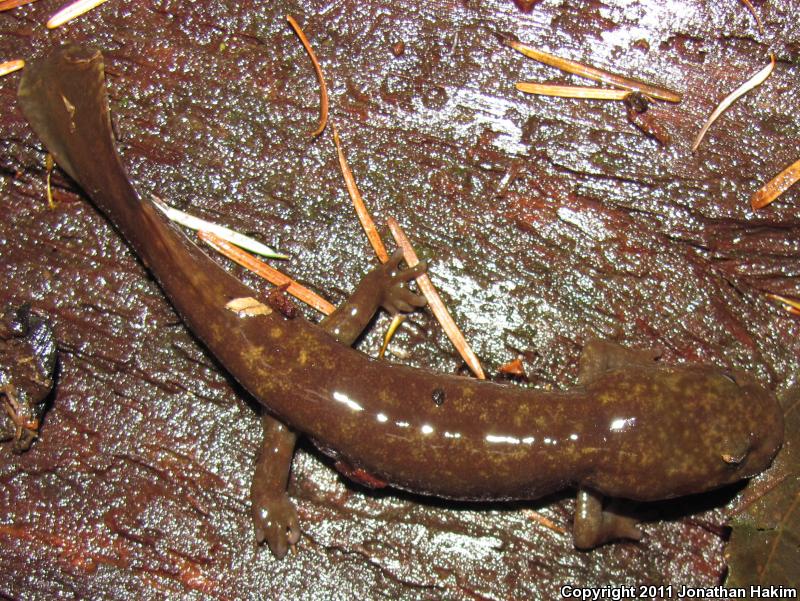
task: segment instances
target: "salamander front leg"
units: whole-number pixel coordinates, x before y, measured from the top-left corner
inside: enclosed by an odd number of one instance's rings
[[[299,523],[294,505],[289,498],[286,490],[296,441],[296,434],[276,419],[264,412],[261,417],[264,435],[251,486],[251,513],[255,527],[256,538],[259,543],[266,541],[273,554],[278,558],[284,557],[290,547],[298,542],[300,535]]]
[[[320,324],[324,329],[340,342],[347,345],[352,345],[370,321],[378,309],[382,307],[391,314],[410,312],[426,304],[425,298],[412,292],[407,288],[406,283],[427,270],[427,263],[423,261],[412,268],[400,268],[403,257],[402,252],[398,250],[392,255],[387,263],[377,266],[365,275],[351,296]]]
[[[637,526],[638,521],[631,517],[616,513],[612,507],[603,508],[603,497],[597,492],[582,488],[577,492],[573,532],[574,544],[578,549],[590,549],[612,540],[623,538],[637,540],[641,539],[642,533]]]

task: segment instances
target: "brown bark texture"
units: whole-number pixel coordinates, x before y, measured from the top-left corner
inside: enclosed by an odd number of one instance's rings
[[[762,35],[741,1],[661,0],[516,3],[511,0],[367,0],[247,1],[112,0],[60,29],[48,31],[43,24],[61,3],[43,0],[0,14],[0,60],[36,58],[67,41],[96,44],[105,54],[111,107],[122,156],[137,186],[181,208],[257,236],[292,256],[282,269],[338,304],[375,261],[347,196],[328,131],[312,140],[319,109],[317,82],[307,55],[284,18],[290,13],[302,24],[321,60],[331,93],[331,111],[361,190],[379,225],[392,215],[402,223],[492,379],[501,365],[521,356],[532,386],[565,388],[575,384],[579,352],[587,339],[601,337],[639,348],[662,347],[667,362],[700,361],[749,370],[779,393],[796,380],[800,363],[800,320],[764,297],[767,292],[800,298],[800,193],[795,188],[758,213],[748,206],[751,193],[799,156],[798,73],[800,38],[796,2],[756,2],[766,32]],[[738,488],[646,507],[645,540],[576,552],[569,534],[574,503],[570,493],[512,506],[455,504],[390,491],[372,492],[342,480],[326,459],[306,444],[296,455],[290,487],[305,532],[296,552],[280,562],[256,545],[248,512],[248,489],[260,432],[253,402],[191,336],[127,245],[66,176],[54,171],[55,210],[46,205],[44,151],[15,105],[19,73],[0,78],[0,244],[1,306],[29,304],[54,326],[60,365],[39,440],[23,455],[0,449],[0,597],[12,599],[555,599],[562,585],[718,584],[724,576],[725,508]],[[501,45],[501,35],[511,35],[548,51],[684,91],[681,104],[653,103],[645,115],[672,138],[663,146],[629,121],[623,103],[531,97],[514,89],[516,80],[585,84]],[[392,344],[387,360],[465,374],[462,363],[427,311],[413,315]],[[693,137],[717,102],[768,62],[772,51],[778,60],[774,75],[721,116],[696,154],[689,151]],[[389,319],[384,314],[359,344],[375,355]],[[254,275],[229,267],[263,295],[271,288]]]

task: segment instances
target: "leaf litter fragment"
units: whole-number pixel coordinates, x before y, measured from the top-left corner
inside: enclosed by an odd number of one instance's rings
[[[253,297],[240,297],[232,300],[225,304],[225,308],[235,313],[241,317],[249,317],[261,315],[268,315],[272,313],[271,309]]]
[[[770,54],[770,64],[759,71],[730,94],[720,103],[707,120],[694,140],[692,147],[692,152],[696,151],[711,126],[724,111],[728,108],[739,98],[756,87],[760,85],[770,76],[774,69],[776,61],[774,54]]]

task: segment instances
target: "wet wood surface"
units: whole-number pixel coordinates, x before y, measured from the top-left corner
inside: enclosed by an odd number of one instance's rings
[[[431,275],[493,380],[499,367],[521,355],[531,385],[564,388],[574,385],[580,349],[596,335],[639,348],[662,347],[665,362],[700,361],[746,369],[780,392],[800,374],[800,321],[766,299],[765,292],[800,297],[800,192],[792,189],[765,210],[753,212],[749,195],[799,156],[797,3],[757,2],[765,34],[761,35],[741,1],[539,2],[527,13],[511,0],[448,2],[192,2],[111,0],[78,21],[49,33],[43,25],[60,3],[42,0],[0,15],[0,60],[38,57],[64,41],[93,43],[106,54],[110,100],[122,155],[138,187],[186,210],[254,235],[292,255],[284,270],[338,304],[375,260],[348,200],[329,133],[311,140],[318,113],[318,87],[309,60],[284,18],[290,13],[303,25],[323,65],[331,93],[331,111],[362,192],[379,225],[394,215],[431,265]],[[255,545],[246,500],[260,431],[252,403],[187,331],[129,248],[64,175],[54,172],[55,211],[46,207],[44,153],[15,105],[18,74],[0,78],[0,198],[0,303],[28,303],[53,324],[61,354],[56,389],[38,441],[22,456],[0,449],[0,596],[12,599],[375,599],[553,598],[564,584],[717,584],[724,577],[725,508],[737,489],[647,507],[646,539],[578,553],[568,536],[574,504],[568,493],[526,504],[475,507],[362,488],[342,481],[327,460],[306,446],[296,456],[290,490],[305,530],[296,554],[280,562]],[[521,56],[497,40],[507,34],[551,52],[681,90],[682,104],[654,103],[646,114],[672,141],[663,146],[629,122],[622,103],[530,97],[514,89],[515,81],[586,84]],[[464,374],[463,365],[428,313],[420,313],[402,328],[387,360]],[[719,100],[767,63],[771,51],[779,60],[773,76],[723,114],[695,155],[690,152],[692,138]],[[359,345],[374,355],[389,320],[383,315]],[[266,295],[270,286],[231,266],[248,283]]]

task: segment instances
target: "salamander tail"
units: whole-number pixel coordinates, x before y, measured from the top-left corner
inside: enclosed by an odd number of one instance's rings
[[[18,92],[18,100],[23,113],[58,165],[89,194],[101,208],[113,218],[121,202],[138,204],[139,197],[130,183],[115,146],[105,88],[103,58],[99,50],[87,46],[67,45],[58,49],[46,57],[26,65]]]

